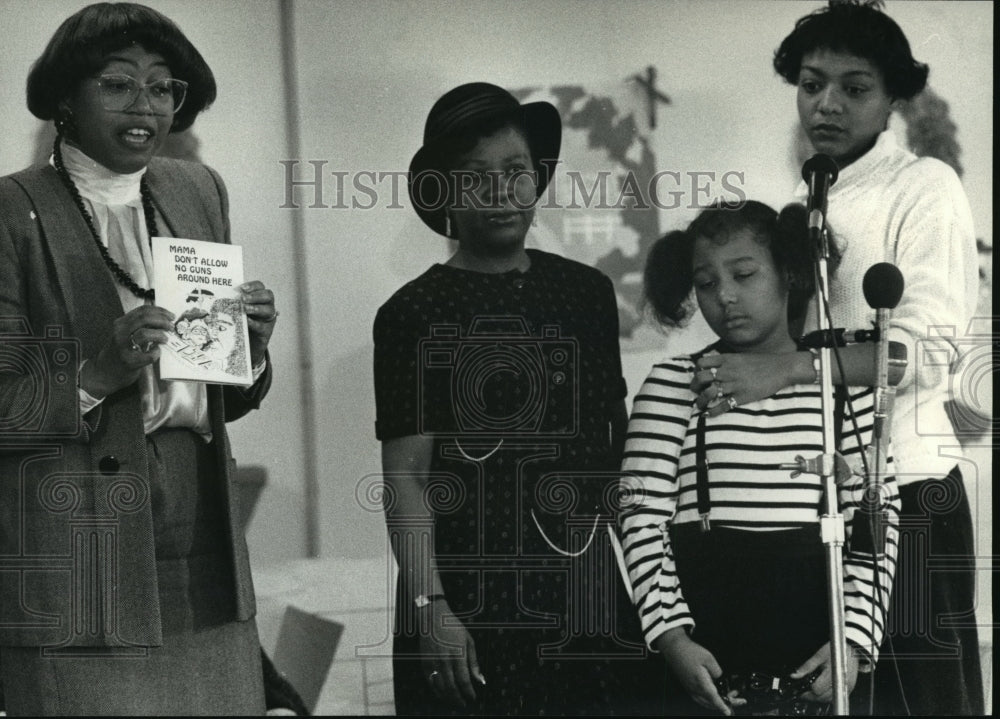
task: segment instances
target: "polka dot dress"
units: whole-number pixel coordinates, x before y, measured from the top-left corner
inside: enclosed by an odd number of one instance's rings
[[[624,594],[607,537],[619,461],[611,448],[609,424],[614,409],[626,395],[619,354],[617,309],[612,283],[601,272],[552,254],[529,250],[530,269],[490,275],[437,264],[401,289],[379,310],[375,323],[376,434],[380,440],[419,434],[435,436],[435,448],[426,500],[435,512],[434,551],[449,605],[473,636],[486,685],[477,689],[477,702],[457,713],[519,715],[615,713],[623,669],[614,663],[635,658],[637,646],[622,638],[618,618],[633,611]],[[394,652],[396,707],[398,714],[449,714],[455,709],[435,700],[421,666],[413,613],[399,592]]]

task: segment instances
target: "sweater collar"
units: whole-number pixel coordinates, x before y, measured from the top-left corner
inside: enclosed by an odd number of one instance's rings
[[[874,146],[867,152],[841,171],[839,175],[839,181],[845,185],[854,183],[857,178],[863,178],[869,176],[881,162],[888,158],[895,152],[897,145],[894,133],[888,129],[880,133]]]
[[[93,202],[111,206],[117,205],[136,204],[140,197],[140,181],[146,171],[146,167],[136,173],[120,174],[112,171],[91,158],[81,150],[63,141],[61,149],[64,166],[79,191],[81,196]],[[54,159],[50,159],[50,164],[54,164]]]
[[[834,192],[855,183],[860,178],[866,178],[874,172],[879,164],[891,157],[896,151],[898,147],[895,134],[889,129],[882,131],[871,149],[845,168],[839,172],[838,180],[830,191]],[[808,196],[808,187],[805,181],[801,181],[796,188],[795,196],[804,198]]]

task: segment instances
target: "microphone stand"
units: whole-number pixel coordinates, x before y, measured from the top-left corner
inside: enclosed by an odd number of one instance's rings
[[[843,549],[845,542],[845,523],[839,507],[836,479],[836,456],[831,349],[825,345],[819,349],[821,401],[823,433],[823,454],[812,460],[796,457],[796,464],[781,466],[803,473],[818,474],[822,479],[825,513],[820,518],[821,539],[826,549],[826,562],[828,594],[828,613],[831,632],[830,638],[833,702],[833,715],[848,715],[848,702],[845,619],[843,564]],[[829,293],[828,261],[830,256],[828,234],[824,226],[819,233],[816,262],[816,307],[820,332],[832,330],[824,307]]]
[[[866,273],[863,282],[864,298],[876,312],[876,331],[878,335],[875,389],[875,405],[869,474],[866,484],[866,496],[872,496],[871,491],[875,491],[874,497],[880,497],[885,474],[888,443],[888,426],[895,394],[894,382],[889,381],[889,366],[906,369],[905,346],[894,348],[888,338],[889,314],[897,305],[901,297],[904,284],[904,279],[896,266],[884,262],[873,265]],[[883,525],[879,523],[876,515],[872,515],[872,530],[877,552],[884,550]]]

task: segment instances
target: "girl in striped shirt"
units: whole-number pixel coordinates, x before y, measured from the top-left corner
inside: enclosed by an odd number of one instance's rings
[[[727,394],[724,376],[699,367],[699,359],[718,352],[782,352],[796,349],[789,327],[800,323],[815,286],[804,208],[790,205],[780,213],[752,200],[735,209],[718,205],[702,212],[686,231],[673,231],[653,245],[645,272],[646,295],[659,321],[668,328],[682,326],[694,312],[694,300],[720,341],[695,355],[674,358],[655,365],[633,402],[623,466],[622,540],[634,597],[648,645],[661,654],[684,691],[668,692],[678,711],[697,709],[689,700],[714,713],[774,709],[808,713],[832,698],[824,552],[818,528],[823,496],[820,476],[793,473],[779,466],[823,453],[820,384],[790,386],[763,400],[740,406]],[[894,568],[897,494],[893,479],[885,479],[880,492],[865,492],[861,455],[871,439],[873,409],[871,389],[842,389],[835,404],[839,501],[848,539],[844,551],[845,634],[849,643],[847,684],[853,689],[860,665],[876,661]],[[799,695],[796,706],[757,706],[759,683]],[[697,410],[692,382],[715,381],[716,399],[704,412]],[[886,525],[886,542],[873,542],[873,513]]]

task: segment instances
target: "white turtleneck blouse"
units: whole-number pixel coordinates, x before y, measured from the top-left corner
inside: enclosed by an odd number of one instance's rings
[[[105,246],[114,260],[142,287],[151,287],[153,271],[150,244],[140,193],[140,181],[146,169],[130,174],[118,174],[97,163],[80,150],[64,142],[62,146],[63,164],[76,186]],[[210,442],[211,436],[206,387],[203,383],[186,381],[163,381],[158,376],[158,362],[143,367],[138,380],[142,405],[145,433],[149,434],[160,428],[190,428]],[[119,298],[126,313],[149,302],[140,298],[116,281]],[[97,407],[102,401],[79,388],[81,416]],[[167,224],[157,212],[157,232],[167,237]]]

